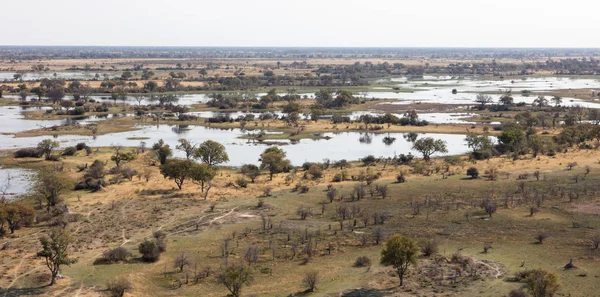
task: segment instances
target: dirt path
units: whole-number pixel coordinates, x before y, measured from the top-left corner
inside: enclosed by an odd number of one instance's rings
[[[39,231],[32,234],[21,237],[16,238],[8,240],[2,243],[0,243],[0,246],[2,246],[8,242],[14,243],[20,240],[27,239],[27,238],[35,236],[41,233],[43,231]]]
[[[42,268],[43,268],[43,266],[39,266],[23,273],[14,279],[13,280],[7,287],[6,289],[8,289],[12,287],[16,282],[16,281],[22,277],[38,270]],[[7,292],[8,294],[8,291]],[[6,297],[6,294],[5,295]]]
[[[214,222],[227,216],[234,212],[236,208],[240,207],[239,206],[235,206],[237,207],[232,208],[229,212],[222,216],[215,218],[209,222],[209,226],[211,226],[213,222]]]
[[[492,262],[488,262],[477,259],[474,259],[474,263],[477,265],[481,265],[486,267],[493,272],[491,276],[497,279],[500,279],[504,274],[504,272],[500,264]]]

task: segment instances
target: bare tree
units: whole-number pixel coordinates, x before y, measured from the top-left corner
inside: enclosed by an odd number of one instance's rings
[[[388,185],[376,185],[376,190],[380,196],[384,199],[386,198],[389,192]]]
[[[298,217],[299,215],[301,220],[305,220],[306,219],[308,215],[312,214],[312,209],[308,207],[306,207],[302,206],[298,208],[296,213],[297,213]]]
[[[257,263],[259,256],[258,248],[254,245],[249,247],[248,248],[244,256],[245,260],[250,264],[254,263],[255,264]]]
[[[318,272],[316,271],[311,271],[306,273],[303,279],[303,283],[305,284],[308,289],[306,290],[309,292],[314,292],[314,291],[316,288],[318,281]]]
[[[493,214],[494,213],[495,213],[497,209],[497,205],[495,201],[492,201],[488,199],[486,199],[482,201],[481,206],[489,216],[491,218]]]
[[[340,229],[343,229],[343,225],[344,219],[345,221],[349,214],[349,209],[345,206],[339,206],[336,208],[336,212],[340,221]]]
[[[385,236],[385,235],[384,231],[382,227],[377,227],[373,229],[373,234],[372,232],[373,237],[373,241],[374,239],[376,245],[379,245],[380,242],[384,240]]]
[[[186,265],[187,266],[191,265],[191,263],[188,259],[186,255],[182,253],[176,257],[173,264],[174,268],[178,268],[181,273]]]
[[[107,281],[107,289],[112,297],[123,297],[126,291],[130,291],[133,287],[130,281],[124,277],[120,277],[116,279],[111,281]]]
[[[331,204],[337,195],[337,190],[335,188],[331,188],[327,190],[326,196]]]

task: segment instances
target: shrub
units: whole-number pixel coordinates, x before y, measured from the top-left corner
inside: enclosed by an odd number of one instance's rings
[[[308,171],[311,166],[316,165],[316,163],[309,162],[305,162],[304,164],[303,162],[302,168],[304,171]]]
[[[299,190],[301,194],[308,193],[310,189],[307,185],[303,185],[301,186],[300,186]]]
[[[492,156],[492,151],[490,150],[485,150],[481,151],[476,151],[471,153],[471,157],[476,160],[483,160],[490,159]]]
[[[145,239],[142,243],[140,243],[138,247],[138,251],[142,254],[142,260],[146,262],[154,262],[158,260],[160,256],[160,252],[155,241]]]
[[[242,188],[247,188],[248,182],[246,179],[242,178],[238,178],[236,181],[236,184]]]
[[[107,264],[114,263],[122,261],[127,261],[127,260],[131,255],[131,254],[126,248],[122,247],[117,247],[119,248],[112,249],[104,252],[101,257],[95,260],[93,264]]]
[[[423,256],[428,257],[437,253],[438,251],[438,242],[433,239],[421,243],[421,247],[420,249]]]
[[[376,159],[372,154],[361,159],[365,166],[370,166],[375,164],[376,160]]]
[[[402,183],[406,182],[406,178],[404,174],[404,172],[402,172],[397,175],[396,179],[398,183]]]
[[[69,115],[84,115],[85,113],[85,108],[80,106],[78,106],[68,112]]]
[[[304,277],[303,282],[308,288],[307,291],[309,292],[313,292],[316,288],[316,286],[318,282],[318,272],[316,271],[309,271],[311,272],[307,272]]]
[[[125,278],[121,277],[109,282],[108,280],[107,285],[107,289],[110,294],[110,296],[115,297],[123,297],[125,292],[131,290],[133,287],[130,281]]]
[[[75,147],[78,151],[86,149],[88,147],[86,143],[77,143]]]
[[[402,154],[401,154],[397,157],[397,161],[396,161],[398,165],[402,165],[409,164],[414,158],[414,156],[410,153],[406,155]]]
[[[490,249],[492,249],[492,247],[491,243],[485,243],[483,249],[483,253],[487,254]]]
[[[138,171],[129,167],[123,167],[125,168],[121,168],[120,172],[123,177],[129,179],[127,180],[132,181],[133,177],[135,177],[138,173]]]
[[[460,156],[449,156],[445,158],[444,157],[444,162],[454,166],[462,164],[462,160]]]
[[[157,150],[162,147],[164,146],[164,140],[160,139],[159,141],[153,144],[152,148],[153,150]]]
[[[558,279],[556,275],[550,272],[539,269],[535,270],[531,270],[524,274],[525,288],[528,289],[532,296],[536,297],[540,297],[553,296],[560,286]]]
[[[263,195],[266,197],[268,197],[272,195],[272,187],[268,186],[263,189]]]
[[[549,235],[547,233],[543,232],[538,232],[540,233],[536,234],[535,238],[539,244],[543,244],[543,241],[549,237]]]
[[[371,259],[366,256],[359,256],[355,261],[353,266],[358,268],[362,267],[366,267],[371,266]]]
[[[161,253],[166,251],[166,233],[165,233],[161,231],[157,231],[153,233],[153,237],[155,238],[157,248]]]
[[[42,157],[43,153],[42,151],[36,148],[24,148],[16,151],[15,150],[14,157],[17,158],[38,158]]]
[[[466,173],[469,177],[470,175],[472,179],[476,179],[477,178],[479,174],[478,169],[474,167],[471,167],[467,169],[467,173]]]
[[[332,182],[342,182],[343,178],[342,180],[342,175],[341,173],[337,173],[337,175],[336,173],[332,179]]]
[[[318,165],[314,164],[315,165],[311,165],[309,169],[308,169],[306,173],[312,177],[312,179],[318,179],[322,177],[323,176],[323,172],[322,168]]]
[[[76,147],[69,147],[65,148],[62,154],[64,156],[73,156],[75,155],[77,151]]]

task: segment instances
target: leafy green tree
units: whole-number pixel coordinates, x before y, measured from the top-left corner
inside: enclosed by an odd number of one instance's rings
[[[46,139],[37,144],[37,148],[40,152],[41,151],[44,156],[46,160],[51,160],[53,151],[59,147],[59,143],[50,139]]]
[[[448,153],[446,142],[440,139],[434,140],[433,138],[427,137],[428,138],[417,139],[413,144],[412,149],[420,152],[423,156],[424,160],[429,161],[431,155],[437,152],[444,153]]]
[[[478,169],[474,167],[469,167],[471,168],[468,168],[466,173],[469,177],[470,175],[472,179],[476,179],[478,177],[479,173]]]
[[[322,105],[318,104],[315,104],[310,107],[310,116],[311,120],[316,121],[320,118],[319,117],[325,113],[324,108]]]
[[[553,96],[551,99],[551,101],[556,105],[554,106],[559,106],[562,102],[562,98],[558,96]]]
[[[506,106],[510,106],[514,104],[514,101],[513,97],[507,94],[503,95],[502,95],[499,100],[502,104]]]
[[[204,192],[206,184],[211,182],[214,177],[215,177],[216,173],[215,169],[207,164],[203,164],[193,163],[193,166],[191,166],[189,174],[192,181],[193,182],[201,186],[201,191]]]
[[[8,225],[11,235],[23,224],[32,222],[35,215],[35,211],[30,205],[20,202],[11,202],[7,203],[0,204],[0,223],[6,221]],[[2,234],[3,230],[0,230],[0,234]]]
[[[506,125],[501,133],[498,137],[499,142],[504,145],[508,146],[513,149],[521,142],[525,140],[525,134],[522,128],[517,124],[510,124]]]
[[[545,97],[545,96],[540,95],[533,101],[533,105],[538,107],[541,108],[548,106],[548,101]]]
[[[556,275],[550,272],[538,269],[529,273],[529,274],[525,280],[526,287],[530,292],[533,297],[552,297],[560,287],[560,284]]]
[[[246,176],[251,179],[252,183],[254,183],[256,178],[261,175],[261,171],[259,167],[253,164],[244,164],[241,168],[241,172]]]
[[[291,102],[283,107],[283,112],[288,114],[294,112],[299,113],[302,109],[301,105],[300,104],[295,102]]]
[[[467,143],[468,147],[472,148],[473,152],[477,152],[484,151],[488,150],[492,148],[493,144],[492,140],[486,135],[478,135],[471,133],[466,136],[465,140]]]
[[[42,246],[42,250],[36,255],[44,258],[47,266],[51,273],[51,280],[50,285],[55,284],[56,278],[60,272],[60,268],[63,264],[69,266],[77,261],[69,257],[68,247],[72,240],[68,231],[60,229],[55,229],[50,232],[49,236],[40,238],[40,242]]]
[[[163,145],[159,147],[156,152],[156,156],[158,159],[161,165],[167,164],[166,163],[167,161],[170,156],[172,156],[172,151],[168,145]]]
[[[214,166],[223,163],[228,162],[229,158],[224,146],[217,142],[211,140],[207,140],[198,147],[195,152],[195,158],[200,159],[205,163],[210,166]]]
[[[136,156],[134,153],[130,152],[126,152],[124,153],[120,151],[123,149],[121,146],[113,146],[114,154],[115,155],[111,156],[111,160],[114,161],[117,167],[120,167],[121,163],[129,162],[135,160]]]
[[[290,166],[290,160],[285,159],[286,155],[285,151],[276,146],[268,148],[261,154],[261,164],[260,168],[269,170],[269,177],[271,181],[274,174],[278,173],[283,172]]]
[[[159,259],[160,254],[160,250],[158,246],[157,245],[155,240],[152,240],[144,239],[144,241],[139,244],[138,249],[139,252],[142,256],[142,260],[146,262],[154,262]]]
[[[170,179],[174,181],[180,190],[181,190],[184,183],[186,179],[191,178],[192,168],[195,164],[192,160],[184,159],[170,159],[164,164],[160,166],[160,171],[163,176]]]
[[[74,107],[75,104],[74,101],[68,100],[64,100],[59,103],[61,107],[65,108],[67,113],[68,115],[69,113],[69,109],[73,107]]]
[[[381,254],[380,264],[387,266],[392,266],[397,271],[401,287],[403,284],[403,279],[410,266],[417,264],[417,258],[418,248],[412,239],[396,234],[389,238],[386,242]]]
[[[224,271],[217,275],[217,282],[224,285],[231,293],[231,295],[235,297],[239,297],[241,293],[242,286],[252,283],[253,279],[253,275],[250,269],[242,264],[227,267]]]
[[[121,74],[121,79],[123,80],[127,80],[131,78],[132,76],[133,78],[133,73],[132,75],[131,71],[124,71],[122,75]]]
[[[158,84],[154,81],[149,81],[144,84],[144,89],[149,91],[151,92],[155,91],[158,87]]]
[[[179,145],[176,146],[176,149],[183,151],[186,155],[186,158],[189,159],[194,156],[195,151],[196,149],[196,145],[192,143],[185,139],[179,139]]]
[[[60,176],[54,172],[46,171],[42,171],[37,175],[37,180],[34,186],[34,194],[38,197],[39,201],[46,201],[47,212],[50,212],[50,208],[55,206],[62,201],[61,197],[61,193],[70,187],[70,183],[67,179]]]
[[[65,95],[63,89],[64,88],[53,88],[46,91],[46,94],[51,101],[55,104],[59,102],[63,99]]]

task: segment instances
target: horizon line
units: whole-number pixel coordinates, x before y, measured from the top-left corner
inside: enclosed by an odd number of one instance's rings
[[[271,46],[259,45],[255,46],[249,45],[168,45],[40,45],[18,45],[0,45],[0,48],[17,47],[76,47],[103,48],[119,47],[126,48],[268,48],[291,49],[577,49],[600,50],[600,47],[573,47],[551,46],[515,46],[511,47],[483,46],[283,46],[275,45]]]

